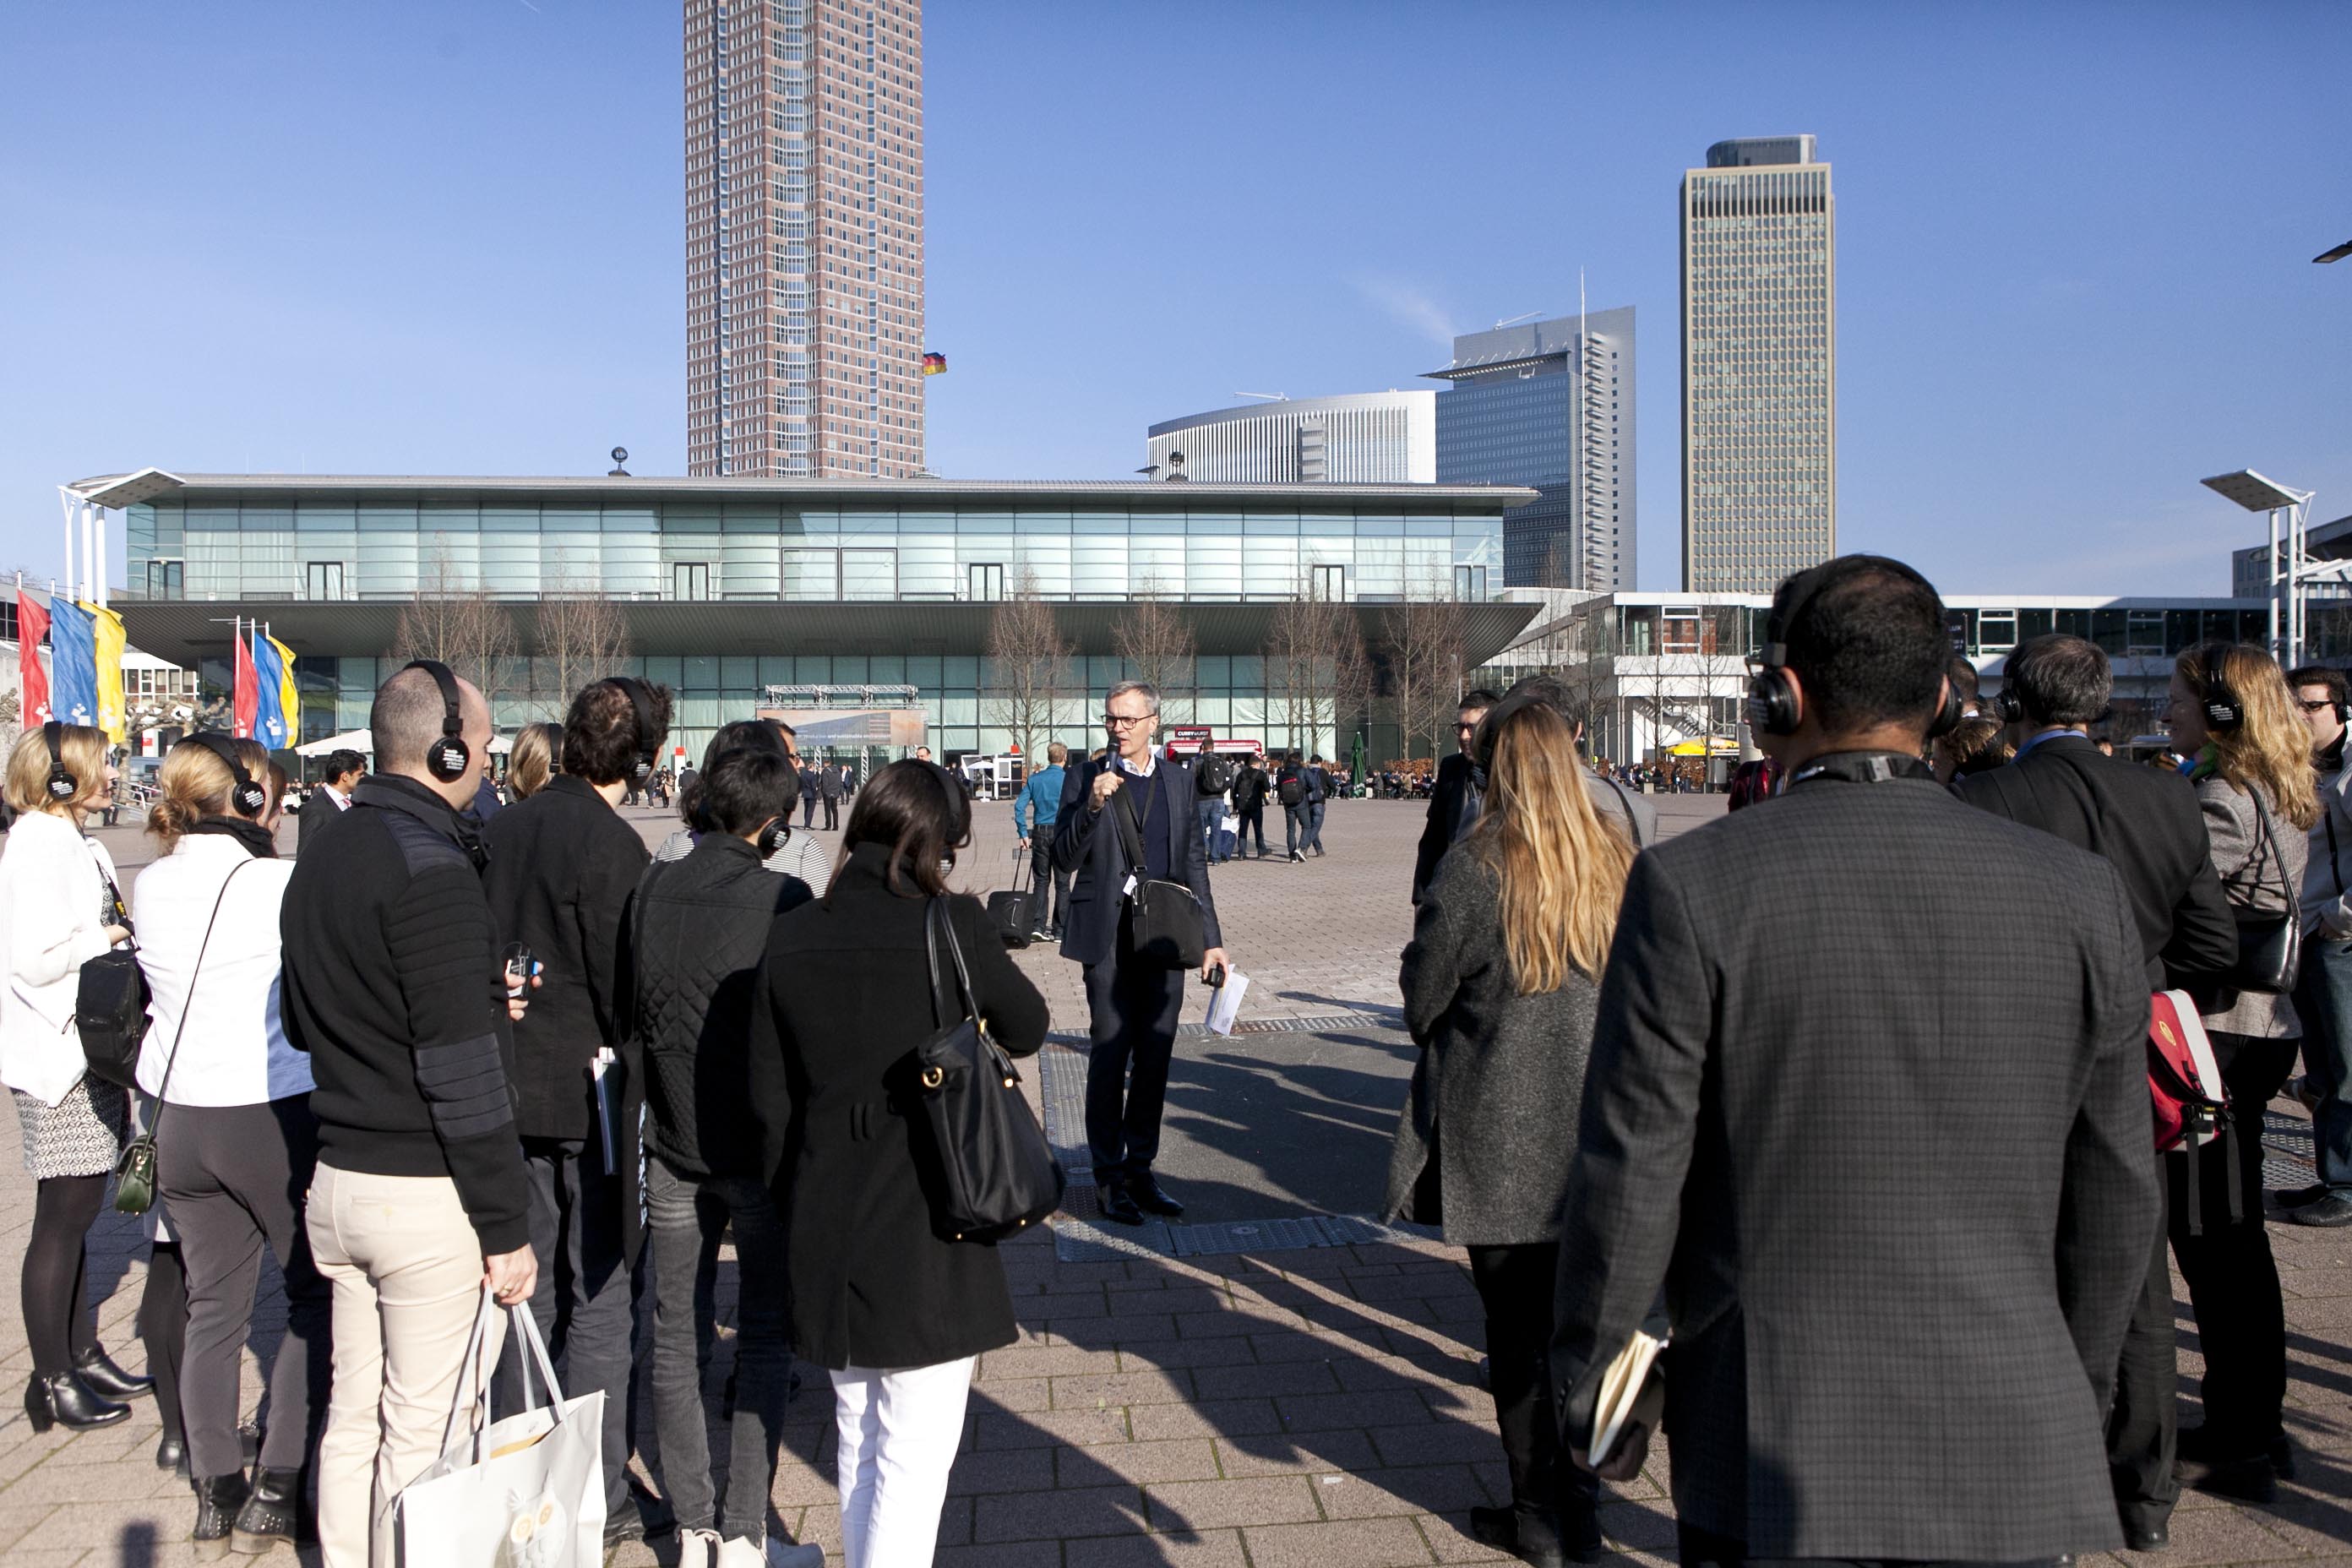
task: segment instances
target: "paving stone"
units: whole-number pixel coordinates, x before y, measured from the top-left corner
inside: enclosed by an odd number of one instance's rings
[[[1377,1468],[1380,1461],[1369,1439],[1361,1431],[1341,1429],[1288,1435],[1279,1441],[1221,1442],[1217,1447],[1223,1473],[1229,1477],[1293,1473],[1318,1474]]]
[[[1190,1373],[1181,1369],[1173,1371],[1129,1371],[1061,1376],[1050,1379],[1055,1409],[1082,1408],[1102,1405],[1122,1405],[1174,1403],[1190,1399],[1194,1392]]]
[[[1436,1562],[1430,1545],[1410,1519],[1380,1519],[1249,1527],[1243,1531],[1254,1568],[1328,1568],[1342,1563],[1357,1568],[1402,1568]]]
[[[1196,1369],[1192,1374],[1200,1397],[1206,1399],[1246,1394],[1275,1397],[1339,1392],[1338,1382],[1329,1363],[1322,1362],[1300,1362],[1262,1365],[1234,1366]]]
[[[1402,1390],[1370,1394],[1335,1394],[1276,1398],[1276,1405],[1287,1428],[1297,1431],[1317,1431],[1340,1427],[1386,1427],[1434,1418],[1417,1393]]]
[[[1078,1537],[1139,1533],[1146,1526],[1142,1489],[1133,1485],[1116,1485],[977,1498],[973,1538],[980,1542],[1059,1541]]]
[[[1154,1485],[1147,1488],[1155,1528],[1203,1530],[1214,1527],[1290,1522],[1320,1519],[1312,1483],[1305,1477],[1265,1477]]]
[[[1068,1542],[1064,1548],[1064,1568],[1248,1568],[1239,1531],[1223,1530],[1201,1532],[1167,1532],[1138,1536],[1087,1539]]]
[[[1066,1447],[1055,1450],[1056,1484],[1066,1487],[1129,1482],[1148,1486],[1168,1482],[1222,1479],[1214,1446],[1207,1439],[1173,1439],[1158,1441],[1097,1445],[1089,1447]]]
[[[1238,1400],[1202,1400],[1190,1405],[1135,1406],[1129,1413],[1129,1426],[1138,1440],[1184,1437],[1220,1437],[1239,1440],[1264,1434],[1278,1434],[1282,1427],[1271,1399],[1242,1399]]]
[[[960,1455],[950,1474],[949,1495],[969,1495],[1035,1489],[1055,1486],[1054,1447],[1037,1447],[985,1450]]]
[[[1470,1466],[1441,1464],[1391,1468],[1367,1468],[1319,1481],[1318,1495],[1327,1517],[1337,1519],[1405,1515],[1453,1511],[1507,1500],[1507,1485],[1495,1487],[1486,1484]]]

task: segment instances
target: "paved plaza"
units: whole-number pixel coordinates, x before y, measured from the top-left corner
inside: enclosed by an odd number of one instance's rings
[[[1043,947],[1019,955],[1053,1005],[1055,1035],[1027,1079],[1074,1173],[1071,1210],[1045,1235],[1003,1247],[1024,1337],[982,1360],[941,1535],[941,1568],[1368,1567],[1506,1560],[1466,1536],[1469,1507],[1507,1500],[1491,1405],[1478,1384],[1482,1315],[1458,1248],[1373,1224],[1412,1049],[1397,1025],[1396,959],[1411,931],[1407,893],[1419,805],[1352,802],[1331,807],[1322,860],[1237,862],[1212,875],[1229,949],[1252,983],[1240,1033],[1212,1038],[1199,1029],[1203,993],[1193,986],[1172,1077],[1161,1173],[1192,1206],[1182,1224],[1128,1231],[1095,1225],[1075,1097],[1085,1075],[1086,1013],[1076,967]],[[2175,1518],[2171,1551],[2135,1563],[2352,1562],[2352,1233],[2272,1228],[2286,1285],[2297,1479],[2271,1508],[2237,1507],[2189,1492]],[[0,1422],[0,1564],[181,1563],[193,1508],[187,1489],[151,1465],[157,1432],[152,1403],[110,1431],[33,1436],[13,1398]],[[803,1366],[773,1496],[776,1522],[837,1552],[829,1394],[822,1370]],[[133,1367],[142,1363],[131,1325],[143,1275],[139,1226],[108,1215],[92,1243],[102,1338]],[[1661,1448],[1641,1482],[1613,1489],[1601,1518],[1610,1541],[1631,1561],[1671,1563],[1673,1530]],[[976,892],[1011,883],[1010,806],[983,804],[957,880]],[[0,1222],[8,1268],[21,1252],[33,1205],[10,1117],[0,1131]],[[2273,1114],[2274,1185],[2308,1180],[2308,1122],[2284,1102]],[[0,1300],[0,1341],[13,1378],[29,1375],[14,1291]],[[1713,816],[1715,800],[1660,800],[1669,832]],[[2197,1337],[2182,1306],[2179,1342],[2186,1393],[2200,1372]],[[620,1564],[674,1562],[674,1539],[616,1552]],[[283,1316],[273,1298],[263,1309],[254,1348],[273,1344]],[[631,812],[651,841],[673,826],[666,816]],[[119,860],[136,862],[135,833],[109,834]],[[247,1410],[259,1401],[259,1377],[247,1362]]]

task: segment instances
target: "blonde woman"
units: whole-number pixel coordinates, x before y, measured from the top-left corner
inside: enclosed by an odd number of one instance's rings
[[[2205,1358],[2202,1426],[2179,1431],[2180,1457],[2207,1466],[2200,1489],[2268,1502],[2293,1461],[2280,1417],[2286,1386],[2282,1289],[2262,1215],[2263,1108],[2286,1081],[2303,1033],[2290,995],[2224,991],[2200,998],[2200,1010],[2233,1107],[2234,1136],[2167,1157],[2171,1241],[2199,1324]],[[2255,647],[2211,643],[2180,654],[2170,682],[2170,731],[2199,795],[2215,871],[2239,916],[2285,915],[2305,875],[2308,831],[2320,811],[2309,730],[2276,662]],[[2185,1176],[2188,1159],[2199,1159],[2200,1227],[2190,1235]],[[2237,1159],[2241,1214],[2229,1213],[2231,1158]]]
[[[1598,989],[1634,848],[1615,822],[1597,816],[1567,721],[1535,698],[1507,698],[1480,723],[1475,745],[1486,764],[1487,788],[1478,823],[1445,854],[1423,893],[1401,975],[1408,1028],[1423,1050],[1391,1157],[1387,1213],[1440,1224],[1447,1242],[1465,1247],[1486,1311],[1491,1387],[1512,1487],[1512,1507],[1473,1510],[1474,1532],[1528,1561],[1590,1560],[1600,1551],[1597,1479],[1559,1453],[1544,1361],[1551,1329],[1560,1207],[1567,1184]]]
[[[77,1430],[127,1420],[126,1398],[152,1392],[152,1381],[121,1372],[100,1347],[84,1287],[85,1237],[100,1207],[125,1135],[128,1106],[123,1089],[89,1077],[73,1021],[80,966],[131,935],[109,853],[84,831],[86,819],[110,800],[116,776],[101,731],[52,722],[24,732],[8,756],[5,797],[17,816],[0,860],[0,948],[7,971],[0,994],[0,1080],[8,1084],[19,1119],[26,1168],[38,1182],[35,1213],[21,1267],[22,1308],[33,1365],[24,1407],[36,1432],[59,1423]]]
[[[515,803],[530,797],[542,788],[553,774],[560,773],[563,737],[562,725],[548,722],[526,724],[513,738],[509,759],[508,780]]]

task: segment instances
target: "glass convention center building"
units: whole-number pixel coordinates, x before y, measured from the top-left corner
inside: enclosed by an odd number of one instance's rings
[[[507,613],[516,644],[493,692],[499,729],[560,714],[566,698],[539,640],[538,603],[595,595],[614,605],[626,629],[625,671],[671,687],[679,703],[671,740],[695,757],[715,727],[761,710],[920,712],[926,740],[942,758],[1009,748],[985,648],[996,604],[1026,585],[1050,603],[1084,673],[1055,709],[1053,733],[1075,746],[1097,745],[1100,692],[1126,674],[1114,641],[1125,608],[1142,596],[1168,603],[1191,626],[1198,673],[1181,716],[1225,736],[1347,754],[1362,718],[1295,731],[1265,651],[1281,604],[1309,596],[1346,602],[1373,643],[1384,607],[1412,597],[1456,599],[1465,608],[1466,668],[1475,668],[1517,636],[1537,606],[1502,601],[1502,514],[1534,494],[1503,486],[600,478],[453,478],[185,474],[146,469],[72,487],[97,506],[125,512],[128,551],[119,609],[135,647],[200,672],[207,692],[229,687],[232,620],[260,620],[296,652],[305,742],[365,727],[372,691],[394,667],[402,610],[426,593],[488,595]],[[1393,730],[1365,734],[1368,756],[1395,756]]]

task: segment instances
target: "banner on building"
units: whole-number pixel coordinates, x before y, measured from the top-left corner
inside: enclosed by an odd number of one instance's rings
[[[76,602],[56,597],[50,603],[51,679],[51,718],[68,724],[94,727],[100,721],[95,625],[91,615]]]
[[[234,660],[232,716],[234,735],[237,738],[253,738],[258,715],[258,679],[250,645],[247,640],[240,621],[237,635],[233,637]]]
[[[18,584],[18,631],[21,697],[20,720],[26,730],[48,722],[53,717],[49,680],[39,650],[51,627],[49,613]]]
[[[127,644],[124,624],[119,614],[104,606],[82,605],[92,623],[97,725],[113,744],[121,745],[127,739],[127,710],[122,665]]]
[[[873,747],[907,751],[928,743],[928,721],[922,710],[908,709],[791,710],[761,707],[757,711],[758,718],[780,721],[793,730],[798,748],[804,756],[816,750]]]

